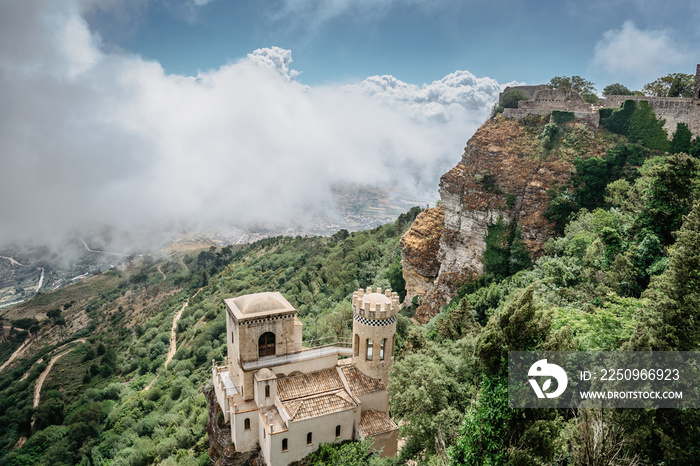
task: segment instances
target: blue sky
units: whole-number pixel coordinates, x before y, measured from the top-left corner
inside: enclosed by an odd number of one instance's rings
[[[106,41],[160,62],[168,73],[193,75],[242,58],[255,49],[276,46],[293,51],[294,68],[302,72],[299,80],[309,85],[359,81],[369,76],[389,74],[411,84],[429,83],[457,70],[467,70],[477,76],[488,76],[500,82],[519,81],[542,83],[557,75],[580,75],[592,80],[599,88],[618,80],[632,87],[638,87],[660,75],[672,72],[693,73],[700,55],[693,46],[700,41],[700,9],[696,2],[626,1],[464,1],[334,0],[240,1],[212,0],[198,5],[192,0],[173,2],[121,2],[118,7],[94,11],[88,15],[89,23]],[[613,72],[605,67],[614,58],[603,55],[604,48],[616,46],[621,58],[634,62],[634,70]],[[670,47],[681,53],[670,57],[655,47],[635,49],[634,45],[644,38]],[[627,37],[632,43],[622,45]]]
[[[0,244],[26,239],[30,234],[45,240],[90,228],[115,226],[122,230],[170,233],[192,228],[220,230],[254,224],[301,225],[322,217],[335,226],[343,214],[337,192],[354,193],[358,189],[380,189],[401,208],[437,202],[439,177],[460,161],[466,142],[487,118],[503,87],[511,82],[544,83],[556,75],[581,75],[601,88],[618,81],[634,89],[670,72],[693,73],[700,58],[700,4],[689,0],[666,2],[651,0],[534,1],[378,0],[62,0],[0,1],[0,238]]]

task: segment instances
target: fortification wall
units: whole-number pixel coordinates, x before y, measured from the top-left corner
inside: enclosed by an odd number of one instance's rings
[[[519,108],[517,109],[505,108],[503,114],[506,118],[521,119],[533,115],[550,115],[553,110],[571,111],[572,110],[557,108]],[[573,113],[575,118],[574,123],[582,123],[594,128],[598,128],[600,119],[598,111],[574,111]]]
[[[693,136],[700,136],[700,101],[694,99],[688,98],[651,97],[643,96],[622,96],[615,95],[608,96],[600,101],[599,105],[605,107],[619,108],[622,103],[626,100],[640,101],[644,100],[649,102],[657,117],[666,120],[664,126],[670,137],[676,129],[676,124],[680,122],[687,123]]]
[[[591,112],[591,105],[585,102],[578,93],[574,92],[569,93],[563,88],[557,89],[546,89],[538,92],[533,100],[518,102],[518,109],[542,109],[551,111],[555,110],[579,112]]]
[[[538,91],[547,89],[547,85],[523,85],[521,86],[509,86],[504,89],[499,95],[499,104],[503,103],[502,102],[502,98],[503,94],[513,89],[518,89],[524,91],[528,95],[529,99],[533,99]]]

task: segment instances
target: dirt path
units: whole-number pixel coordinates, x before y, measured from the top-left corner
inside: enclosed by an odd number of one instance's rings
[[[21,354],[22,354],[27,347],[30,343],[31,338],[29,336],[22,344],[10,357],[7,361],[0,366],[0,371],[1,371],[6,368],[9,364]]]
[[[43,267],[41,267],[41,273],[39,282],[37,287],[35,291],[38,293],[40,289],[43,284],[45,273],[45,271]]]
[[[180,262],[187,271],[191,270],[189,268],[184,261],[182,257],[180,258]]]
[[[163,280],[166,280],[167,276],[166,275],[163,271],[160,265],[159,266],[158,264],[157,269],[161,274],[163,278]]]
[[[60,358],[74,349],[73,347],[62,352],[57,354],[51,358],[48,365],[38,378],[35,385],[34,392],[33,407],[36,408],[40,401],[41,390],[46,378],[50,372],[55,362]],[[86,339],[78,339],[62,345],[59,349],[71,344],[76,343],[84,343]]]
[[[111,252],[99,250],[95,250],[91,249],[83,238],[79,237],[78,238],[82,243],[86,249],[87,251],[91,252],[104,254],[117,256],[120,257],[128,257],[128,255],[126,254]]]
[[[185,302],[181,308],[174,317],[173,322],[171,329],[170,343],[168,352],[164,364],[165,368],[173,358],[176,352],[177,348],[176,344],[177,340],[177,324],[183,312],[189,304],[190,298],[188,298]],[[146,391],[150,389],[157,379],[157,375],[149,384],[144,387],[143,391]],[[201,287],[192,297],[192,298],[196,297],[201,290]]]
[[[12,257],[0,256],[0,258],[5,259],[7,259],[13,265],[24,267],[26,266],[22,264],[17,261],[13,258]]]

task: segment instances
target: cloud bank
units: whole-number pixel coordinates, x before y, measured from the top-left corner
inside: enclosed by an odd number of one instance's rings
[[[632,21],[627,21],[618,29],[610,30],[604,33],[602,39],[596,44],[592,61],[592,67],[596,70],[607,75],[612,79],[626,82],[634,88],[638,88],[658,77],[687,67],[688,57],[686,46],[675,39],[670,31],[665,29],[651,30],[639,30]]]
[[[146,228],[166,230],[196,226],[223,228],[264,222],[282,224],[334,212],[333,186],[395,187],[402,196],[420,196],[437,188],[437,177],[458,161],[465,141],[484,120],[502,87],[494,80],[459,71],[421,87],[404,83],[391,76],[374,76],[356,85],[308,87],[296,81],[290,51],[275,47],[258,49],[236,62],[193,77],[165,74],[160,64],[125,52],[106,52],[99,37],[92,33],[82,16],[84,7],[77,1],[32,1],[0,4],[0,103],[0,244],[31,238],[45,239],[95,226],[115,226],[128,232]]]

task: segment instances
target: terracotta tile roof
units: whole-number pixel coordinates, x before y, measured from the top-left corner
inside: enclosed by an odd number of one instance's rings
[[[366,410],[361,412],[360,430],[363,436],[370,436],[379,434],[385,432],[398,429],[397,425],[395,424],[387,414],[373,410]]]
[[[334,392],[311,396],[303,398],[299,398],[281,402],[289,415],[289,421],[296,421],[338,412],[351,408],[356,408],[357,405],[343,388]]]
[[[354,366],[342,366],[342,370],[351,391],[355,396],[359,396],[369,393],[387,389],[385,385],[380,378],[378,379],[372,378],[363,374]]]
[[[344,388],[343,384],[335,368],[331,368],[302,375],[278,379],[277,386],[277,391],[279,399],[284,401],[332,391],[336,391]]]

